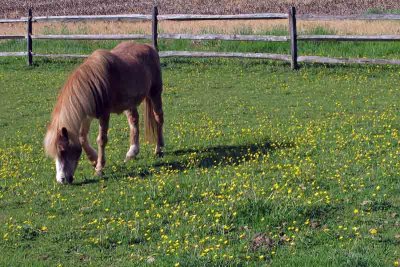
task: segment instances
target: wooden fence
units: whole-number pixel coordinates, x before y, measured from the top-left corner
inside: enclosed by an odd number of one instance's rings
[[[0,39],[27,39],[27,48],[25,52],[0,52],[0,56],[27,56],[27,64],[32,65],[33,57],[70,57],[83,58],[89,55],[53,54],[39,54],[32,51],[32,40],[46,39],[69,40],[131,40],[144,39],[151,40],[153,45],[158,49],[158,40],[165,39],[208,40],[249,41],[282,42],[290,42],[290,54],[246,53],[224,52],[167,51],[159,51],[160,57],[213,57],[266,59],[290,62],[292,69],[298,69],[298,62],[310,62],[334,64],[344,64],[348,63],[363,64],[389,64],[400,65],[400,60],[343,58],[332,58],[313,56],[298,56],[297,41],[400,41],[400,35],[375,35],[371,36],[349,35],[344,36],[336,35],[297,35],[297,20],[400,20],[400,15],[383,15],[339,16],[296,15],[296,8],[290,7],[288,14],[278,13],[245,14],[237,15],[158,15],[158,8],[154,7],[151,15],[134,14],[126,15],[75,16],[43,16],[33,17],[30,8],[28,12],[28,17],[17,19],[0,19],[0,23],[26,23],[27,28],[26,35],[0,35]],[[266,20],[269,19],[287,19],[289,24],[288,36],[220,34],[158,34],[158,22],[167,20],[180,21],[203,20]],[[68,22],[91,21],[95,20],[110,21],[152,21],[152,35],[140,34],[98,35],[46,35],[32,34],[33,22]]]

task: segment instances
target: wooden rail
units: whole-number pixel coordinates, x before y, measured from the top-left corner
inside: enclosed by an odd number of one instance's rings
[[[160,58],[176,57],[197,58],[245,58],[260,59],[277,60],[291,62],[291,55],[260,53],[251,53],[217,52],[207,52],[185,51],[163,51],[159,53]],[[396,65],[400,65],[400,60],[382,59],[362,59],[340,58],[332,58],[316,56],[299,56],[297,61],[307,63],[337,64],[369,64]],[[90,55],[76,54],[42,54],[32,53],[36,57],[59,58],[85,58]],[[0,56],[26,56],[27,52],[13,52],[11,53],[0,53]]]
[[[76,16],[44,16],[34,17],[33,20],[35,22],[70,22],[91,21],[140,21],[147,20],[151,21],[152,17],[151,15],[131,14],[128,14],[126,15],[98,15]]]
[[[192,58],[190,57],[203,58],[217,57],[226,58],[242,58],[263,59],[278,60],[290,62],[290,56],[288,55],[277,54],[259,53],[246,53],[224,52],[207,52],[185,51],[164,51],[159,53],[161,58],[174,57],[187,57]]]
[[[289,37],[283,36],[258,35],[240,35],[234,34],[230,35],[220,34],[205,34],[201,35],[187,34],[160,34],[158,35],[159,39],[175,39],[198,40],[218,40],[241,41],[259,41],[282,42],[287,42]]]
[[[169,20],[180,21],[207,20],[258,20],[283,19],[287,19],[288,15],[287,14],[277,13],[261,13],[257,14],[250,14],[228,15],[188,15],[184,14],[166,15],[160,15],[158,16],[158,20]]]
[[[312,15],[305,14],[301,15],[298,15],[298,20],[315,21],[322,21],[343,20],[400,20],[400,15],[394,14],[382,14],[360,15],[335,16],[329,15]]]
[[[46,54],[34,53],[33,55],[36,57],[54,58],[86,58],[90,55],[74,54]]]
[[[19,35],[0,35],[0,40],[11,39],[25,39],[26,37],[27,36]]]
[[[189,34],[158,34],[158,39],[192,40],[214,40],[237,41],[257,41],[280,42],[286,42],[292,39],[288,36],[257,35],[240,35],[234,34],[230,35],[222,34],[205,34],[201,35]],[[145,34],[129,34],[107,35],[43,35],[38,34],[30,36],[32,39],[45,40],[151,40],[153,35]],[[303,41],[377,41],[400,41],[400,35],[298,35],[296,40]],[[0,39],[25,39],[27,36],[19,35],[0,35]]]
[[[27,22],[27,18],[22,18],[20,19],[0,19],[0,23],[16,23],[23,22]]]
[[[308,14],[297,15],[294,7],[290,8],[288,14],[278,13],[266,13],[231,15],[195,15],[183,14],[159,15],[157,7],[153,7],[152,15],[135,14],[80,16],[40,16],[34,17],[29,9],[28,17],[17,19],[0,19],[0,23],[27,23],[27,32],[26,36],[18,35],[0,35],[0,40],[11,39],[27,39],[27,52],[0,52],[0,57],[7,56],[27,56],[27,63],[31,66],[33,57],[54,57],[83,58],[88,55],[75,55],[63,54],[59,55],[43,54],[37,54],[32,51],[32,40],[138,40],[152,40],[152,44],[158,50],[158,39],[191,40],[209,40],[242,41],[281,42],[289,42],[291,49],[289,55],[260,53],[197,52],[181,51],[160,51],[160,57],[215,57],[238,58],[253,58],[279,60],[290,62],[293,70],[298,68],[298,62],[311,62],[333,64],[393,64],[400,65],[400,60],[376,59],[359,59],[333,58],[310,56],[298,56],[298,41],[396,41],[400,41],[400,35],[297,35],[297,20],[400,20],[400,15],[389,14],[367,15],[333,16],[307,15]],[[268,19],[288,19],[289,23],[288,36],[258,35],[218,34],[158,34],[158,21],[219,20],[266,20]],[[152,21],[152,34],[85,35],[81,34],[63,35],[48,35],[32,34],[32,22],[63,22],[96,21],[96,20],[109,21]]]
[[[259,53],[246,53],[224,52],[208,52],[186,51],[163,51],[158,53],[161,58],[176,57],[186,57],[190,58],[194,57],[201,58],[209,58],[213,57],[228,58],[246,58],[261,59],[280,60],[290,62],[290,56],[288,55],[277,54]],[[33,55],[39,57],[62,58],[85,58],[90,55],[86,55],[80,54],[82,55],[72,54],[38,54],[34,53]]]
[[[28,54],[25,52],[0,52],[0,57],[11,57],[9,56],[16,57],[21,56],[25,56]]]
[[[189,34],[158,34],[158,39],[167,39],[190,40],[217,40],[240,41],[258,41],[281,42],[286,42],[291,39],[286,36],[255,35],[240,35],[232,34],[234,35],[214,34],[199,35]],[[129,34],[107,35],[43,35],[37,34],[35,35],[31,35],[31,39],[46,40],[151,40],[153,35],[139,34]],[[19,35],[0,35],[0,39],[25,39],[27,36]]]
[[[298,62],[314,63],[333,64],[370,64],[391,65],[400,65],[400,60],[382,59],[377,59],[355,58],[333,58],[314,56],[299,56],[298,58]]]
[[[120,34],[118,35],[32,35],[32,39],[53,40],[132,40],[147,39],[151,39],[153,35],[139,34]]]
[[[399,41],[400,39],[400,35],[347,35],[301,35],[297,37],[297,40],[306,41]]]

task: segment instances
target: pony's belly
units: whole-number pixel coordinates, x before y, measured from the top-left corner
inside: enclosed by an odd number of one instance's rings
[[[139,97],[129,98],[115,102],[119,104],[112,105],[111,110],[112,113],[116,113],[118,114],[122,113],[127,110],[130,109],[137,107],[143,101],[144,97],[145,96],[137,96]]]
[[[115,109],[111,110],[111,113],[119,114],[123,113],[126,109]]]
[[[126,105],[117,105],[119,106],[114,106],[111,110],[112,113],[120,114],[124,112],[124,111],[129,109],[132,106]]]

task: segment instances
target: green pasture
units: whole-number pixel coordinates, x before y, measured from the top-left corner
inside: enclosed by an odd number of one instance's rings
[[[68,75],[81,61],[34,59],[35,65],[27,68],[25,58],[0,58],[0,266],[334,266],[398,266],[400,257],[399,221],[400,217],[400,116],[400,66],[354,66],[302,65],[300,71],[291,71],[289,65],[270,61],[221,59],[174,59],[162,60],[164,84],[165,140],[165,157],[156,159],[152,154],[153,145],[145,144],[141,135],[141,152],[137,159],[126,164],[122,161],[128,148],[128,125],[123,115],[113,115],[111,119],[105,176],[99,179],[83,156],[78,167],[73,185],[61,186],[55,182],[55,164],[44,155],[42,144],[46,126],[59,89]],[[300,48],[301,54],[385,58],[399,58],[399,45],[395,43],[309,43]],[[239,42],[206,42],[203,46],[184,41],[161,43],[161,49],[168,50],[176,49],[269,52],[288,52],[286,45],[257,43],[253,46]],[[88,53],[96,47],[113,48],[114,42],[57,42],[35,42],[33,47],[36,52]],[[14,51],[25,44],[13,41],[0,43],[1,51]],[[95,140],[97,125],[93,124],[90,139]]]

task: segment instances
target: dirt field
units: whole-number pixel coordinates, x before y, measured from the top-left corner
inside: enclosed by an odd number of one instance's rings
[[[104,0],[62,0],[58,1],[50,0],[2,0],[0,8],[0,18],[13,18],[25,16],[29,7],[33,7],[34,15],[74,15],[85,14],[89,15],[102,14],[150,13],[153,3],[157,2],[161,14],[185,13],[204,14],[229,14],[248,13],[271,12],[287,12],[288,7],[293,5],[297,7],[298,13],[343,15],[348,14],[362,14],[372,9],[387,10],[400,9],[400,1],[396,0],[266,0],[262,1],[254,0],[194,0],[187,1],[181,0],[156,0],[152,1],[138,0],[133,1],[119,0],[110,1]]]

